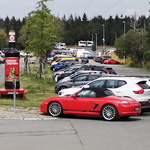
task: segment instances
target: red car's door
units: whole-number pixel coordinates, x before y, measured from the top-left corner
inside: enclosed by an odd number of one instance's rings
[[[91,113],[92,114],[94,110],[95,106],[96,105],[97,105],[96,101],[97,97],[96,99],[93,92],[92,94],[90,91],[82,91],[78,93],[76,97],[70,97],[65,104],[65,108],[64,108],[66,112],[68,112],[76,114],[85,114],[89,113],[89,114]]]

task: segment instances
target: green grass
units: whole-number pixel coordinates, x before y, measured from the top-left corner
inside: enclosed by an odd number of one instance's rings
[[[52,78],[52,73],[53,73],[49,68],[49,64],[46,68],[45,75],[42,75],[42,79],[41,77],[40,79],[38,75],[36,78],[34,78],[37,70],[37,67],[34,67],[34,65],[30,65],[31,67],[31,73],[21,73],[20,78],[20,86],[21,88],[25,88],[25,93],[26,99],[24,99],[17,97],[16,104],[17,106],[24,107],[38,107],[41,102],[46,98],[48,97],[57,96],[57,94],[55,94],[54,89],[55,84],[56,84]],[[7,95],[0,99],[0,105],[14,106],[13,105],[14,101],[12,95],[11,97]],[[0,88],[4,88],[4,84],[2,84],[1,83]]]

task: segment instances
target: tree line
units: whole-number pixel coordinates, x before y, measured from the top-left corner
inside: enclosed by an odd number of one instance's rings
[[[142,16],[138,18],[137,17],[136,15],[131,17],[127,16],[124,16],[126,17],[116,15],[116,16],[114,19],[111,15],[108,19],[106,19],[101,16],[94,17],[93,19],[89,20],[88,19],[86,14],[84,14],[82,18],[78,16],[74,17],[72,15],[67,19],[63,18],[64,28],[64,42],[65,42],[69,45],[75,45],[80,40],[92,40],[92,38],[95,42],[96,35],[95,37],[95,33],[97,33],[97,41],[98,45],[102,45],[103,43],[103,32],[105,32],[105,44],[109,46],[113,46],[115,42],[116,39],[124,34],[124,30],[126,34],[130,29],[135,29],[139,31],[140,32],[146,32],[147,29],[150,25],[150,20],[144,16]]]
[[[98,45],[102,45],[103,43],[103,32],[105,32],[105,44],[109,46],[113,46],[115,42],[116,39],[124,34],[124,30],[126,34],[130,29],[135,29],[139,31],[140,32],[146,32],[149,26],[150,26],[150,21],[148,17],[142,16],[137,19],[136,20],[136,16],[128,17],[130,16],[124,16],[126,17],[116,15],[115,19],[111,16],[107,19],[106,19],[101,16],[96,16],[90,20],[88,18],[86,14],[85,13],[82,17],[78,16],[73,17],[71,14],[67,20],[64,15],[64,17],[60,19],[59,17],[59,19],[63,24],[62,26],[63,34],[61,33],[62,38],[61,41],[66,43],[68,45],[75,45],[81,40],[91,40],[95,41],[96,39],[95,33],[97,33],[97,41]],[[28,19],[26,17],[21,20],[14,17],[11,18],[7,17],[4,19],[0,18],[0,29],[4,29],[7,34],[8,34],[10,30],[15,30],[16,34],[16,40],[18,44],[18,48],[21,49],[23,48],[17,39],[20,37],[20,32],[21,28],[25,25],[25,21]],[[124,24],[125,22],[125,26],[124,28]],[[102,28],[104,27],[105,29]]]

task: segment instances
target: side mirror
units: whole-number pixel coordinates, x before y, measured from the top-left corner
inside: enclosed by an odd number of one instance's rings
[[[76,94],[73,94],[71,97],[75,99],[76,98]]]

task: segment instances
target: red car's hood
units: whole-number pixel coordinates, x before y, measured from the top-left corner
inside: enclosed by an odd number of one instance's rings
[[[69,97],[62,97],[64,96],[60,97],[56,96],[57,97],[50,97],[46,98],[43,102],[49,102],[54,100],[58,100],[56,101],[67,99]]]

